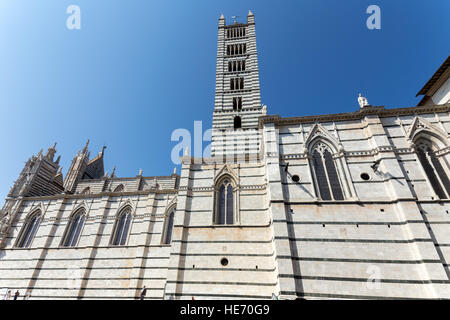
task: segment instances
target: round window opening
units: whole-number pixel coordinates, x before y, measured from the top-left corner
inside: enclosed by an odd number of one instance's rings
[[[369,174],[365,173],[363,173],[360,175],[361,179],[362,179],[366,181],[370,179],[370,178]]]
[[[221,261],[220,260],[222,266],[227,266],[228,264],[228,259],[226,258],[222,258]]]
[[[293,175],[292,178],[293,181],[297,183],[300,181],[300,177],[297,175]]]

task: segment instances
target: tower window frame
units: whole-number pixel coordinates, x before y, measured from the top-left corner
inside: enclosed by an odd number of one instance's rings
[[[242,97],[233,97],[232,104],[233,102],[233,110],[236,111],[241,111],[242,109]]]

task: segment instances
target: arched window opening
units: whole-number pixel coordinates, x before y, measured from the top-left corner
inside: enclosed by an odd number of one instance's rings
[[[113,236],[111,243],[113,245],[125,245],[127,240],[128,232],[130,227],[132,215],[131,210],[131,208],[127,207],[121,211],[116,220],[114,229]]]
[[[124,192],[124,185],[122,184],[118,185],[114,190],[114,192]]]
[[[19,240],[17,244],[17,247],[22,248],[27,248],[30,246],[39,226],[41,218],[41,211],[39,210],[33,214],[28,218],[23,227],[22,230]]]
[[[448,199],[450,194],[450,182],[448,177],[444,168],[445,163],[441,163],[441,160],[437,158],[433,149],[431,142],[424,140],[420,140],[416,145],[416,152],[418,156],[420,162],[433,189],[436,195],[441,199]]]
[[[82,228],[83,228],[84,223],[85,219],[85,210],[81,209],[75,213],[71,219],[68,225],[63,242],[63,246],[66,247],[72,247],[76,246],[80,237]]]
[[[234,219],[235,213],[235,198],[234,189],[230,179],[225,179],[220,185],[217,191],[216,196],[216,213],[215,224],[234,224],[235,218]]]
[[[241,128],[241,118],[238,116],[237,115],[234,119],[234,129],[238,129]]]
[[[313,170],[316,182],[316,187],[322,200],[344,200],[344,197],[341,184],[335,162],[332,156],[331,149],[325,144],[319,141],[312,149],[312,158]]]
[[[172,209],[170,213],[166,218],[165,228],[163,236],[163,243],[165,244],[169,244],[171,243],[173,230],[174,220],[175,209]]]
[[[86,187],[86,189],[85,187],[81,193],[82,194],[86,194],[86,195],[91,193],[90,187]]]

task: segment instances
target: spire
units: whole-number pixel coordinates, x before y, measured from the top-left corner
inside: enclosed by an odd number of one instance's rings
[[[100,156],[103,157],[104,153],[104,151],[106,148],[105,144],[102,148],[101,153],[100,151]]]
[[[250,9],[247,17],[247,21],[248,25],[249,23],[253,23],[255,22],[254,17],[254,15]]]
[[[222,13],[219,19],[219,28],[222,27],[226,26],[225,25],[225,18],[223,14],[224,13]]]
[[[86,153],[88,149],[88,147],[90,140],[88,139],[82,151],[84,153]]]
[[[113,170],[111,174],[110,178],[114,178],[115,176],[116,165],[114,165]]]

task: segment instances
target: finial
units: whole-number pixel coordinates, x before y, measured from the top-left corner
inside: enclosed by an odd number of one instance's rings
[[[54,163],[59,164],[61,157],[61,156],[60,154],[57,158],[56,162]]]
[[[220,20],[224,20],[225,18],[223,13],[222,13],[219,19]]]
[[[106,148],[105,144],[102,148],[101,153],[100,151],[100,156],[103,157],[104,153],[104,151]]]
[[[116,165],[114,165],[113,170],[110,177],[112,178],[116,176],[115,175]]]
[[[143,172],[142,168],[141,170],[140,168],[138,176],[142,176]]]
[[[251,10],[249,10],[248,16],[253,16],[253,14]]]
[[[184,155],[186,156],[190,156],[189,147],[186,147]]]
[[[177,167],[175,167],[173,173],[175,176],[177,173]]]

